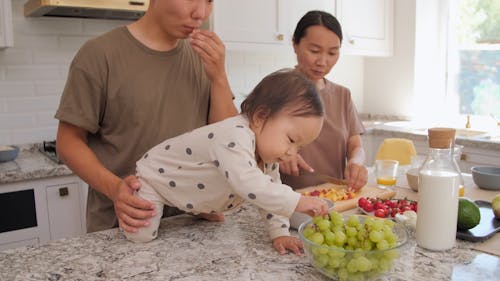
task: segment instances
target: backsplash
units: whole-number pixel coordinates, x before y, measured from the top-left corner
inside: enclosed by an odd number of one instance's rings
[[[73,57],[84,42],[116,27],[130,23],[128,21],[68,18],[24,18],[23,13],[24,0],[12,0],[13,13],[14,47],[0,50],[0,144],[23,144],[55,139],[57,127],[57,121],[54,117],[65,82],[69,66]],[[296,63],[294,53],[269,53],[228,50],[226,56],[226,70],[235,99],[235,103],[238,107],[242,100],[264,76],[280,68],[293,67]],[[335,70],[338,72],[337,81],[351,88],[355,101],[362,99],[363,58],[347,57],[340,60]]]

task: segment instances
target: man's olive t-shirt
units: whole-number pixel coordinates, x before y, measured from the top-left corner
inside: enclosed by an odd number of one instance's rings
[[[75,57],[70,67],[67,81],[55,118],[88,130],[88,144],[105,167],[120,177],[134,174],[136,161],[150,148],[167,139],[207,124],[209,100],[210,83],[204,72],[202,62],[186,40],[180,40],[175,48],[164,52],[152,50],[135,39],[125,26],[115,29],[84,44]],[[111,228],[117,225],[112,204],[105,196],[91,189],[89,193],[87,216],[89,231]]]

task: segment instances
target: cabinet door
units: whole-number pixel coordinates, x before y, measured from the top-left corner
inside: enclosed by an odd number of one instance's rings
[[[292,42],[293,36],[294,31],[298,22],[308,11],[315,10],[319,10],[327,12],[335,16],[335,0],[288,0],[286,9],[289,10],[285,13],[286,19],[286,38],[285,36],[287,42]]]
[[[0,48],[9,47],[13,47],[13,33],[11,4],[11,0],[0,0]]]
[[[71,182],[66,184],[60,184],[46,187],[47,204],[49,221],[50,236],[51,240],[68,237],[71,237],[83,234],[81,219],[81,197],[78,182]]]
[[[346,54],[374,56],[391,56],[393,52],[393,33],[394,5],[393,0],[337,0],[337,15],[343,29],[344,37],[342,51]]]
[[[275,44],[283,44],[284,41],[283,20],[280,16],[280,10],[284,4],[284,0],[254,0],[250,1],[234,0],[219,0],[214,2],[213,21],[213,29],[221,38],[226,43],[236,43]]]

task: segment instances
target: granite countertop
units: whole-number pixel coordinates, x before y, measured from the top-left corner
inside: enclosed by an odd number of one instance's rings
[[[39,152],[37,143],[33,145],[20,145],[20,151],[18,157],[12,161],[0,163],[0,184],[5,184],[15,182],[60,176],[73,175],[72,171],[67,166],[62,164],[58,164],[51,160],[46,156]]]
[[[222,223],[204,221],[185,215],[163,219],[160,226],[158,238],[148,243],[134,243],[126,240],[118,228],[89,234],[76,238],[57,240],[41,246],[30,246],[0,252],[0,280],[186,280],[302,280],[306,281],[327,280],[309,264],[307,258],[289,254],[281,256],[273,248],[256,208],[250,205],[244,205],[232,213],[226,215],[226,221]],[[452,250],[441,252],[432,252],[417,247],[413,238],[401,250],[400,258],[396,260],[391,270],[384,276],[384,280],[499,280],[500,258],[473,250],[473,243],[457,240],[457,244]]]

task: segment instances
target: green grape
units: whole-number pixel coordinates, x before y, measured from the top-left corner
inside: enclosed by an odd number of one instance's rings
[[[354,273],[358,271],[358,268],[357,259],[352,259],[347,263],[347,267],[346,267],[348,272],[350,273]]]
[[[341,246],[345,243],[347,238],[344,232],[340,230],[336,231],[335,232],[335,243],[337,246]]]
[[[328,230],[322,231],[322,232],[325,241],[328,245],[332,245],[334,242],[335,236],[333,232],[331,230],[327,229]]]
[[[349,217],[347,221],[347,225],[351,227],[355,227],[359,225],[360,223],[358,217],[359,216],[352,215],[350,216]]]
[[[330,225],[331,225],[330,221],[325,219],[320,219],[322,220],[319,220],[316,224],[321,231],[329,230],[330,229]]]
[[[358,241],[356,237],[348,237],[347,240],[347,244],[353,248],[354,249],[356,249],[358,246]]]
[[[362,228],[358,230],[357,237],[359,241],[364,241],[367,237],[367,232],[366,228],[362,227]]]
[[[328,266],[332,268],[338,268],[340,265],[340,260],[336,257],[330,257],[328,262]]]
[[[349,274],[346,268],[345,267],[338,269],[338,276],[340,280],[348,280]]]
[[[396,249],[392,249],[394,250],[389,250],[384,252],[384,256],[387,258],[391,260],[395,259],[399,257],[399,251]]]
[[[348,237],[352,237],[357,235],[357,231],[355,227],[350,226],[346,226],[345,228],[346,230],[346,234]]]
[[[328,263],[329,259],[327,255],[317,255],[319,256],[315,256],[314,261],[314,265],[319,268],[321,268],[325,267]]]
[[[384,224],[390,227],[391,229],[392,230],[395,224],[396,223],[392,220],[384,220]]]
[[[381,241],[384,237],[383,232],[382,232],[379,230],[374,230],[369,233],[369,239],[373,242],[377,242]]]
[[[321,232],[316,232],[310,236],[310,240],[314,243],[319,244],[317,245],[322,245],[324,241],[324,237]]]
[[[388,244],[387,240],[381,240],[377,242],[376,246],[378,250],[385,250],[389,248],[389,242]]]
[[[304,237],[309,238],[312,234],[316,232],[312,226],[309,226],[305,228],[302,233]]]
[[[363,250],[368,251],[372,250],[374,245],[374,244],[371,240],[367,239],[365,240],[363,240],[362,245]]]
[[[324,219],[323,217],[319,216],[314,216],[312,220],[314,224],[316,224],[320,221]]]
[[[384,237],[386,241],[387,240],[390,244],[392,243],[396,243],[397,241],[397,236],[392,232],[388,232],[390,233],[385,233]]]
[[[371,270],[372,266],[372,265],[371,261],[367,258],[363,256],[357,258],[358,270],[362,272],[365,272]]]

